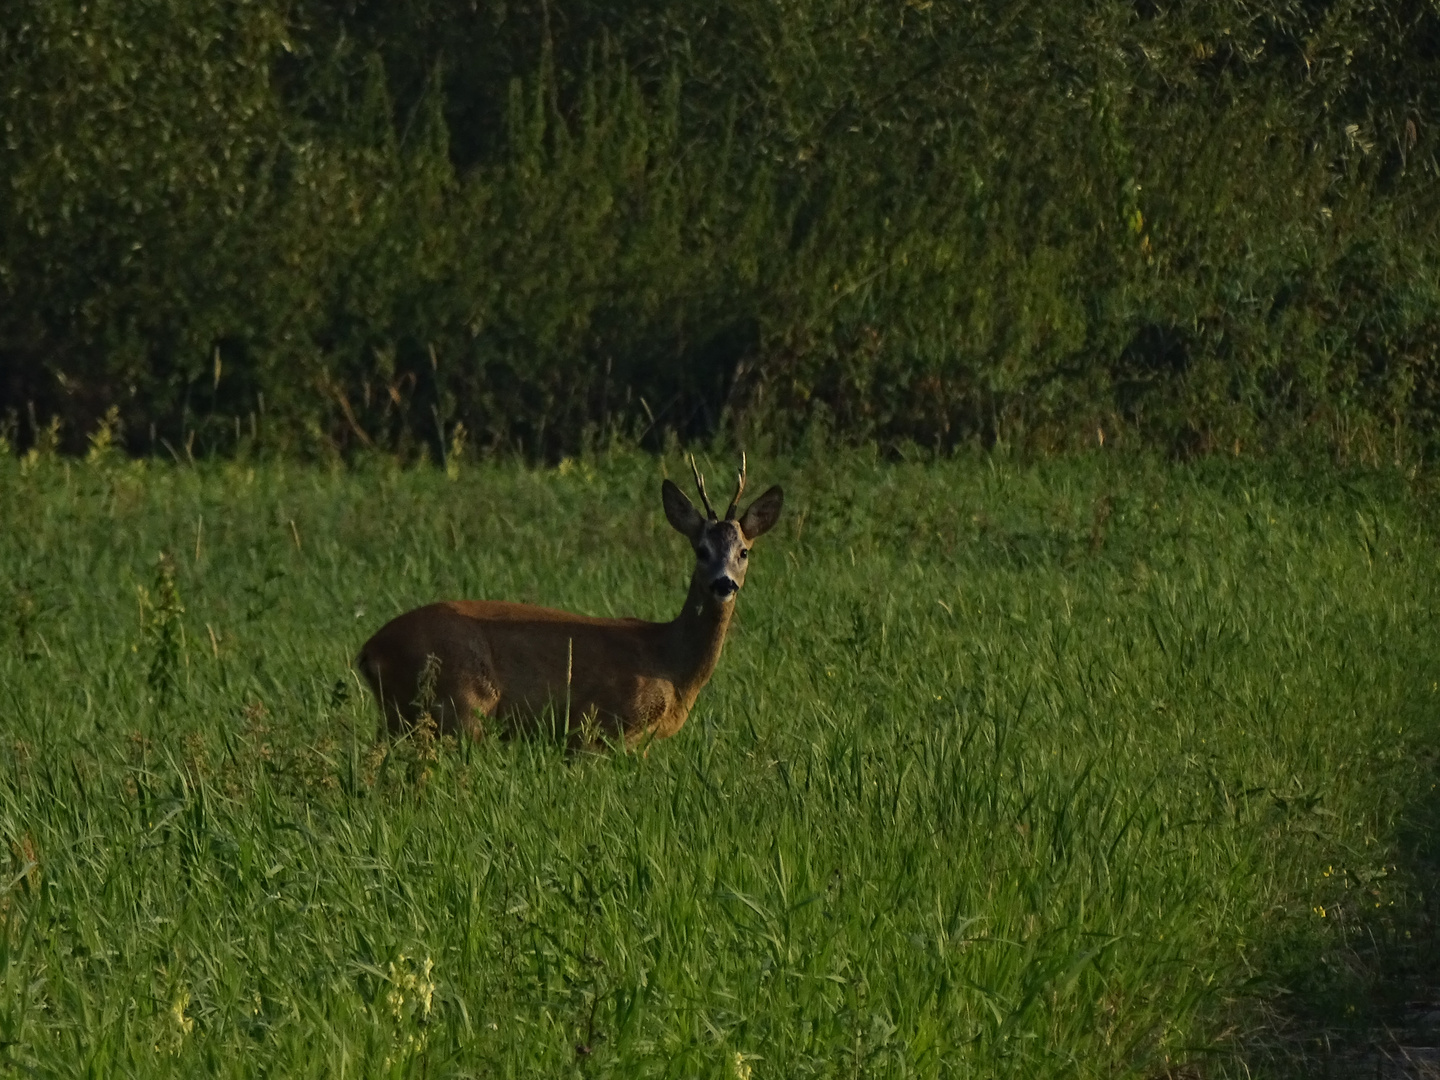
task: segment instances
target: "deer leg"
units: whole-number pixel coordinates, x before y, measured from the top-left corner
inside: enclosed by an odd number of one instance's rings
[[[442,732],[463,735],[477,742],[486,736],[486,721],[494,716],[500,697],[494,686],[482,678],[465,679],[447,698],[437,722]]]

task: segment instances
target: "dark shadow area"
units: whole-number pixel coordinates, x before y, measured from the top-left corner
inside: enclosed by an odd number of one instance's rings
[[[1352,881],[1345,902],[1327,911],[1327,918],[1339,921],[1339,933],[1330,933],[1331,942],[1304,953],[1298,940],[1282,945],[1277,954],[1289,957],[1291,969],[1278,974],[1252,1030],[1240,1038],[1236,1075],[1404,1080],[1440,1077],[1440,746],[1428,750],[1422,789],[1402,816],[1384,881]]]

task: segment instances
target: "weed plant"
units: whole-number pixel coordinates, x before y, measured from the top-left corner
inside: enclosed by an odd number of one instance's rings
[[[603,614],[670,618],[683,597],[690,556],[659,510],[660,475],[685,476],[680,460],[618,453],[545,470],[504,462],[407,472],[380,460],[351,471],[231,464],[183,468],[120,460],[0,462],[0,1071],[39,1076],[802,1076],[1153,1077],[1187,1066],[1236,1076],[1283,1008],[1331,1027],[1383,1007],[1369,953],[1422,958],[1426,903],[1411,828],[1434,812],[1440,645],[1433,630],[1439,580],[1421,480],[1311,473],[1210,459],[1183,467],[1097,455],[1030,466],[972,455],[928,464],[887,464],[861,453],[755,464],[756,480],[787,485],[787,515],[757,555],[721,665],[683,732],[639,755],[577,756],[534,742],[375,741],[378,713],[348,665],[361,642],[392,614],[437,597],[511,598]]]

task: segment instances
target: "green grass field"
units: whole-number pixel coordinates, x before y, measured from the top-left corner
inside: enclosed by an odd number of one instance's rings
[[[647,755],[577,756],[538,743],[376,744],[376,710],[348,665],[362,641],[393,614],[438,597],[509,598],[593,613],[670,618],[682,600],[691,556],[660,513],[659,479],[685,475],[681,460],[617,453],[544,471],[498,462],[458,470],[225,465],[0,460],[0,1073],[45,1076],[806,1076],[1155,1077],[1189,1064],[1211,1077],[1284,1070],[1307,1031],[1368,1023],[1432,956],[1429,882],[1440,736],[1440,567],[1424,481],[1208,460],[1190,467],[1099,456],[1028,465],[973,455],[931,464],[885,464],[859,453],[751,463],[751,486],[786,485],[786,517],[758,546],[724,658],[684,731]]]

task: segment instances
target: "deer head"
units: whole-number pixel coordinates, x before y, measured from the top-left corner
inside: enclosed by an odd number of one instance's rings
[[[737,518],[737,510],[746,479],[745,457],[742,453],[742,465],[737,477],[737,485],[724,519],[718,518],[709,501],[703,477],[691,456],[691,466],[705,514],[700,513],[675,483],[666,478],[662,485],[662,501],[668,522],[690,541],[696,557],[695,577],[721,602],[730,602],[744,583],[750,548],[754,540],[772,528],[779,518],[783,505],[783,490],[778,486],[772,486],[760,496]]]

